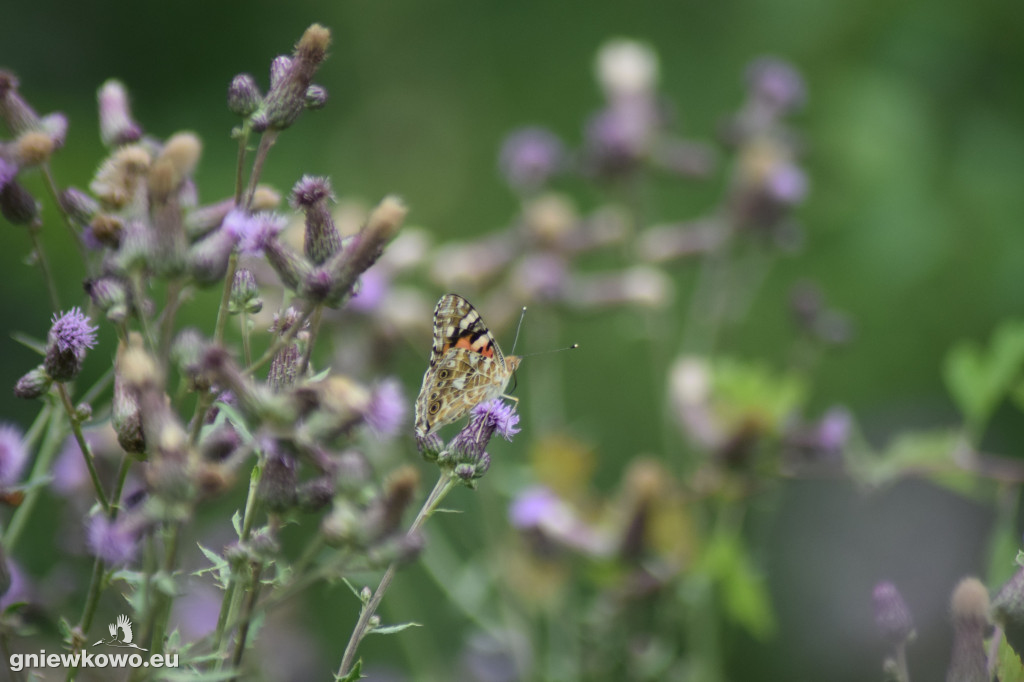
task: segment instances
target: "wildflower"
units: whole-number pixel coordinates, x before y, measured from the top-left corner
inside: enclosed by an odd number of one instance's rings
[[[55,139],[42,130],[30,130],[20,134],[13,144],[14,155],[21,167],[26,168],[36,166],[47,161],[56,149]]]
[[[328,178],[305,175],[292,188],[291,201],[292,207],[305,213],[305,231],[304,248],[306,257],[315,265],[320,265],[341,249],[341,238],[328,209],[328,203],[335,198]]]
[[[132,523],[126,521],[124,517],[113,521],[103,514],[94,515],[89,521],[87,528],[87,542],[90,552],[95,556],[101,559],[109,565],[119,565],[128,563],[134,559],[138,550],[139,529]]]
[[[222,229],[234,236],[239,246],[239,251],[245,254],[256,255],[286,227],[286,219],[282,216],[269,212],[260,212],[252,214],[247,214],[238,208],[229,212],[223,219]]]
[[[6,220],[15,225],[28,225],[36,222],[40,211],[38,203],[30,192],[15,180],[9,180],[0,190],[0,212]]]
[[[148,204],[144,180],[152,162],[152,154],[140,143],[119,147],[101,164],[89,187],[91,191],[105,207],[114,210],[124,210],[133,217],[142,217],[148,209]]]
[[[109,276],[85,281],[84,286],[85,290],[99,310],[105,313],[108,320],[116,324],[123,322],[127,318],[129,311],[129,295],[125,283],[117,277]]]
[[[315,110],[325,107],[328,100],[328,92],[324,87],[317,85],[310,85],[306,90],[304,98],[305,108],[311,110]]]
[[[27,130],[36,129],[40,124],[39,117],[29,104],[21,97],[18,91],[19,82],[16,76],[11,71],[0,70],[0,116],[4,121],[11,133],[16,136]]]
[[[296,46],[292,58],[280,57],[274,60],[271,71],[271,87],[258,110],[252,116],[252,128],[259,133],[267,129],[281,130],[291,126],[306,106],[306,94],[315,72],[326,56],[326,51],[330,43],[330,31],[318,24],[312,24],[305,32]]]
[[[229,110],[238,116],[247,117],[258,109],[262,100],[262,95],[254,78],[249,74],[243,73],[235,76],[229,85],[227,102]]]
[[[72,220],[83,225],[88,224],[99,211],[99,205],[97,201],[83,191],[74,187],[69,187],[60,194],[59,202],[62,209]],[[0,178],[0,187],[3,183]]]
[[[378,437],[385,438],[393,436],[404,422],[408,408],[400,384],[396,379],[389,378],[378,384],[371,394],[370,401],[365,413],[366,422]]]
[[[238,268],[235,273],[230,292],[229,305],[229,313],[234,314],[244,313],[253,314],[259,313],[262,309],[263,302],[259,295],[259,290],[252,272],[246,268]]]
[[[14,390],[14,395],[21,399],[36,399],[42,397],[48,392],[52,382],[43,365],[39,365],[21,377],[16,384]]]
[[[954,637],[952,654],[946,680],[950,682],[986,682],[989,678],[987,670],[987,657],[984,641],[988,628],[989,597],[985,586],[976,578],[970,577],[961,580],[953,592],[951,606],[954,629]]]
[[[453,465],[455,475],[468,484],[473,480],[479,478],[490,468],[490,457],[485,451],[485,447],[495,433],[510,441],[519,430],[517,426],[519,417],[514,408],[499,398],[476,405],[470,412],[471,416],[469,423],[457,434],[448,447],[445,459],[446,463]]]
[[[142,135],[142,129],[133,119],[129,108],[128,95],[124,85],[116,79],[110,79],[103,84],[97,92],[99,112],[100,136],[104,145],[108,147],[115,147],[134,142],[140,139]]]
[[[15,163],[0,156],[0,191],[8,183],[17,175],[19,168]]]
[[[193,174],[201,156],[202,144],[199,138],[192,132],[178,132],[168,139],[153,162],[148,175],[148,186],[151,195],[157,203],[164,203],[170,195],[180,187],[185,180]]]
[[[87,350],[95,346],[97,328],[89,326],[90,320],[77,306],[62,315],[54,314],[53,324],[49,332],[44,365],[48,374],[54,381],[65,382],[74,378],[80,372]]]
[[[914,627],[911,614],[902,596],[893,583],[884,580],[875,586],[872,597],[876,624],[883,637],[892,644],[896,645],[904,643],[914,635]]]
[[[518,129],[507,136],[502,146],[499,159],[499,167],[506,181],[514,189],[521,191],[534,191],[546,184],[550,177],[559,171],[564,163],[565,151],[561,141],[552,133],[546,129],[537,127]]]
[[[746,75],[747,83],[753,97],[764,106],[779,114],[794,110],[802,106],[806,100],[806,87],[802,78],[795,68],[783,60],[772,57],[760,57],[748,67]]]
[[[0,424],[0,491],[8,488],[18,483],[28,459],[28,453],[23,441],[23,436],[20,430],[16,426],[9,424]]]
[[[598,52],[595,68],[597,79],[609,99],[624,98],[649,95],[653,92],[657,84],[659,67],[657,55],[650,46],[642,42],[625,39],[617,39],[606,42]]]

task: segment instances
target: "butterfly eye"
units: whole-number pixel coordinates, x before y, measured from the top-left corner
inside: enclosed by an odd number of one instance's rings
[[[446,369],[443,369],[438,372],[438,378],[441,379],[445,379],[449,378],[450,374],[450,371]]]
[[[435,401],[430,404],[428,408],[428,413],[431,415],[435,415],[441,410],[441,405],[439,401]]]

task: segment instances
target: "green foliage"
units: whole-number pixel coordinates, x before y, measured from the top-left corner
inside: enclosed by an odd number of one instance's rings
[[[755,568],[741,537],[732,534],[714,533],[703,551],[697,565],[697,570],[709,576],[717,587],[726,615],[756,638],[765,640],[773,636],[777,628],[764,578]]]
[[[997,406],[1017,383],[1024,367],[1024,321],[1007,320],[996,329],[988,348],[983,348],[974,343],[962,342],[954,347],[948,354],[943,369],[946,384],[958,406],[963,413],[974,437],[979,438]]]

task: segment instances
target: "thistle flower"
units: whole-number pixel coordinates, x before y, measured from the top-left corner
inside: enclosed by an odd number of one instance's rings
[[[806,101],[806,87],[802,78],[795,68],[783,60],[772,57],[760,57],[750,64],[746,73],[746,79],[752,97],[758,102],[776,113],[785,113],[801,107]]]
[[[57,148],[55,138],[42,129],[23,132],[13,143],[14,155],[22,168],[29,168],[46,162]]]
[[[285,217],[269,212],[260,212],[252,214],[248,214],[238,208],[230,211],[223,219],[222,229],[235,237],[240,252],[249,255],[258,255],[268,243],[274,240],[287,224]]]
[[[252,272],[246,268],[238,268],[235,273],[230,292],[228,311],[232,314],[239,314],[243,312],[250,314],[256,314],[262,310],[263,302],[259,295],[259,290]]]
[[[83,285],[86,292],[98,309],[105,313],[107,319],[116,324],[123,322],[127,318],[129,311],[129,296],[127,288],[123,281],[113,276],[109,276],[87,281]]]
[[[123,210],[132,217],[143,217],[148,209],[145,179],[152,162],[152,154],[140,143],[119,147],[101,164],[89,186],[90,191],[107,207],[113,210]]]
[[[946,678],[947,682],[987,682],[989,678],[987,667],[987,657],[984,642],[988,627],[989,597],[986,587],[976,578],[971,577],[961,580],[952,594],[951,607],[954,630],[954,637],[951,660]]]
[[[320,265],[341,249],[341,238],[328,209],[328,202],[335,200],[329,178],[305,175],[293,186],[290,202],[293,208],[304,211],[305,217],[305,230],[304,249],[306,257],[315,265]]]
[[[315,110],[325,107],[328,100],[328,92],[323,86],[315,85],[310,85],[306,91],[304,101],[306,109]]]
[[[99,205],[97,201],[80,189],[73,187],[69,187],[60,194],[59,202],[62,209],[72,220],[83,225],[88,224],[99,211]],[[4,184],[0,179],[0,185]]]
[[[596,78],[609,99],[627,98],[651,95],[657,84],[659,67],[657,55],[647,43],[626,39],[617,39],[606,42],[600,49],[597,56],[595,67]]]
[[[404,422],[407,411],[407,406],[399,381],[393,378],[388,378],[377,385],[373,391],[365,415],[366,422],[378,437],[387,438],[395,435]]]
[[[565,150],[560,140],[548,129],[537,127],[530,127],[516,130],[509,134],[502,145],[499,157],[499,167],[507,183],[514,189],[520,191],[535,191],[547,183],[550,178],[562,168],[565,158]]]
[[[114,147],[134,142],[140,139],[142,135],[142,129],[133,119],[130,111],[127,91],[123,83],[115,79],[109,79],[97,90],[97,96],[99,111],[100,137],[104,145],[108,147]]]
[[[87,350],[95,346],[97,328],[89,326],[90,320],[77,306],[62,315],[54,314],[53,323],[48,336],[44,366],[50,377],[56,382],[65,382],[74,378],[80,372]]]
[[[273,61],[271,72],[271,88],[258,110],[252,116],[252,128],[259,133],[267,129],[280,130],[289,127],[306,107],[306,94],[315,72],[326,56],[326,51],[330,43],[330,31],[318,24],[312,24],[305,32],[296,46],[292,58],[278,58]]]
[[[19,428],[11,424],[0,424],[0,491],[10,487],[18,483],[28,459],[28,453],[23,441],[23,435]]]
[[[490,466],[490,457],[484,450],[495,433],[510,441],[514,435],[520,431],[517,427],[519,417],[513,408],[500,398],[476,405],[472,410],[470,421],[455,437],[450,444],[444,458],[446,462],[454,467],[454,473],[467,484],[483,475]]]
[[[254,78],[249,74],[243,73],[235,76],[229,85],[227,101],[229,110],[238,116],[247,117],[258,109],[262,100],[262,95]]]
[[[0,156],[0,190],[2,190],[7,183],[14,179],[17,174],[19,169],[17,164]]]
[[[109,565],[121,565],[131,562],[138,552],[139,530],[134,523],[129,522],[125,517],[112,521],[106,516],[102,514],[97,514],[88,521],[86,534],[89,551],[95,556],[101,559]]]
[[[0,70],[0,116],[4,121],[12,135],[18,135],[27,130],[38,128],[40,124],[39,116],[21,96],[18,91],[19,82],[15,74],[6,70]]]
[[[230,256],[235,248],[236,242],[235,236],[227,230],[221,229],[215,231],[191,245],[187,255],[188,271],[199,284],[211,284],[216,283],[223,279],[226,273]]]

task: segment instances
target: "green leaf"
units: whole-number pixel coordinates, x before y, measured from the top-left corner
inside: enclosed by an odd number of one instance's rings
[[[1024,322],[1010,320],[1002,323],[995,331],[988,349],[981,349],[977,344],[966,342],[959,343],[948,353],[943,369],[944,381],[974,434],[978,436],[995,409],[1019,377],[1024,361]]]
[[[731,428],[747,423],[754,422],[773,432],[780,430],[788,418],[804,402],[807,391],[805,382],[795,375],[776,372],[764,365],[757,363],[746,363],[729,359],[715,361],[713,368],[713,408],[718,416]]]
[[[248,443],[252,441],[253,437],[247,426],[245,419],[242,415],[234,406],[219,401],[214,403],[217,407],[220,413],[225,415],[227,419],[237,431],[243,443]]]
[[[11,334],[11,338],[20,344],[36,352],[40,355],[45,356],[46,352],[46,342],[20,332],[15,332]]]
[[[999,644],[996,665],[996,673],[997,679],[1001,682],[1024,682],[1024,666],[1022,666],[1020,659],[1014,651],[1008,644],[1004,636],[1002,637]]]
[[[341,581],[345,584],[356,597],[356,598],[362,602],[363,600],[359,590],[351,582],[351,581],[344,577],[340,577]]]
[[[719,590],[726,615],[756,638],[764,640],[775,634],[776,626],[768,592],[762,577],[756,570],[739,536],[719,534],[714,535],[699,560],[699,567],[713,579]]]
[[[200,576],[206,573],[216,572],[216,578],[218,583],[222,589],[226,590],[230,582],[230,565],[228,561],[216,553],[197,543],[197,545],[207,559],[212,563],[210,567],[200,569],[194,572],[193,575]]]
[[[242,516],[240,511],[236,510],[233,515],[231,521],[233,527],[237,535],[240,539],[242,536]]]
[[[353,666],[351,671],[346,676],[334,675],[335,682],[356,682],[362,678],[361,672],[362,666],[362,660],[359,658]]]
[[[414,622],[405,623],[388,626],[380,626],[372,629],[369,633],[383,635],[394,634],[403,631],[412,627],[421,627],[422,624]]]

